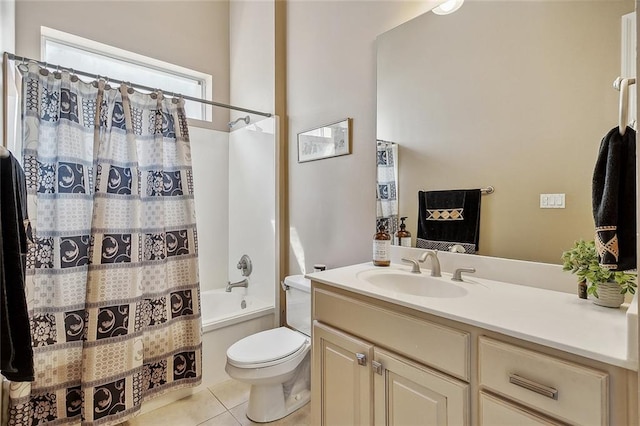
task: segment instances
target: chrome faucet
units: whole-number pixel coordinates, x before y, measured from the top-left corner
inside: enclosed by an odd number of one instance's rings
[[[226,292],[231,292],[233,288],[240,287],[247,288],[249,283],[248,279],[246,278],[242,280],[234,283],[228,282],[227,286],[226,287]]]
[[[417,259],[402,258],[402,261],[407,262],[412,264],[412,273],[421,273],[419,263],[424,263],[427,258],[431,257],[431,277],[441,277],[441,269],[439,260],[437,256],[437,250],[427,250]]]
[[[418,260],[423,264],[427,258],[431,258],[431,277],[441,277],[441,269],[439,260],[437,256],[437,250],[427,250],[422,254]]]
[[[451,279],[453,281],[461,282],[463,281],[462,277],[462,273],[475,273],[477,269],[473,268],[458,268],[457,270],[456,268]]]

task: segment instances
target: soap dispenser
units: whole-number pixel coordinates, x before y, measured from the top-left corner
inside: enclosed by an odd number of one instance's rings
[[[373,264],[376,266],[390,266],[390,254],[391,236],[386,231],[385,225],[381,224],[378,229],[378,233],[374,234],[373,243]]]
[[[405,247],[412,247],[412,242],[411,233],[406,230],[406,225],[404,222],[408,217],[400,217],[401,223],[399,226],[400,229],[396,232],[395,237],[394,244]]]

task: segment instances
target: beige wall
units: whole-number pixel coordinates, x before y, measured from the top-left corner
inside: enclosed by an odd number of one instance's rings
[[[290,1],[287,7],[287,97],[289,120],[289,180],[290,250],[289,269],[291,273],[312,270],[313,263],[326,263],[330,268],[371,260],[372,238],[375,228],[375,156],[376,120],[375,40],[378,35],[431,8],[428,2],[376,1]],[[353,117],[353,142],[351,155],[305,163],[297,164],[297,133],[325,124],[338,121],[348,117]]]
[[[40,27],[45,26],[164,61],[213,75],[213,100],[224,103],[229,103],[229,2],[225,0],[216,1],[45,1],[18,0],[16,4],[16,54],[40,59]],[[214,108],[216,128],[227,129],[228,113],[226,109]]]
[[[400,144],[400,214],[408,217],[408,229],[416,233],[417,195],[419,190],[474,188],[492,185],[497,189],[494,194],[483,196],[480,232],[480,254],[560,264],[560,255],[579,238],[593,239],[594,227],[591,206],[591,180],[601,138],[617,124],[618,94],[610,85],[620,73],[621,15],[634,11],[634,1],[563,2],[468,2],[456,13],[443,17],[428,13],[381,36],[378,45],[378,137]],[[540,193],[566,193],[566,209],[539,209]]]
[[[231,103],[246,108],[273,113],[275,109],[275,37],[274,32],[275,10],[273,1],[256,1],[230,0],[229,30],[230,54],[229,58]],[[232,118],[247,115],[239,112],[232,112]],[[251,118],[257,120],[263,119],[257,115]]]

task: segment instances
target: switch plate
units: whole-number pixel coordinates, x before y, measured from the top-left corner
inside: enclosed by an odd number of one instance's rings
[[[540,194],[540,208],[565,208],[565,196],[564,192],[559,194]]]

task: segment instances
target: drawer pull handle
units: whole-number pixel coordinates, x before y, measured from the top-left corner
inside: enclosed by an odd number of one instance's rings
[[[509,374],[509,382],[515,385],[519,386],[547,397],[556,400],[558,399],[558,390],[554,388],[548,386],[542,385],[533,381],[520,376],[516,374]]]
[[[356,358],[358,365],[362,366],[366,366],[366,355],[362,353],[356,353]]]

